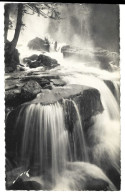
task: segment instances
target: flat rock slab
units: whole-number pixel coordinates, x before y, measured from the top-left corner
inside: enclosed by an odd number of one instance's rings
[[[63,99],[68,99],[81,94],[86,90],[88,90],[92,89],[92,88],[85,86],[79,85],[75,85],[75,84],[73,85],[68,85],[65,87],[58,87],[54,88],[51,90],[46,89],[42,90],[42,93],[38,94],[36,98],[32,101],[29,103],[40,103],[44,105],[48,104],[52,104]],[[95,91],[97,91],[96,88]]]
[[[51,79],[50,81],[56,86],[62,86],[66,85],[66,81],[65,83],[62,79]]]

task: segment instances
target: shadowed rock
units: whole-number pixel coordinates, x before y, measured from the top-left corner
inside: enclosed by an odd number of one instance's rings
[[[45,67],[47,69],[53,68],[59,65],[57,61],[57,60],[54,59],[48,56],[41,54],[38,56],[34,54],[35,55],[33,55],[29,57],[24,58],[23,60],[30,68]]]
[[[49,41],[46,39],[44,40],[38,37],[34,38],[33,40],[29,41],[28,46],[30,49],[37,50],[49,51]]]
[[[15,183],[7,188],[7,190],[42,190],[42,187],[41,186],[38,182],[34,181],[23,181],[20,177]]]
[[[41,92],[41,86],[35,81],[29,80],[31,81],[26,82],[22,87],[19,91],[19,89],[15,90],[12,90],[6,91],[5,96],[5,104],[8,106],[17,106],[25,102],[30,101],[35,98],[37,94]]]

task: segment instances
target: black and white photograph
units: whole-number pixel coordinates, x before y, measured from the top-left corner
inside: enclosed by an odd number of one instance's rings
[[[37,2],[29,2],[9,3],[4,3],[4,56],[5,124],[5,187],[7,191],[13,191],[17,190],[22,191],[82,191],[121,191],[121,137],[120,114],[120,12],[120,8],[119,4],[73,3]]]

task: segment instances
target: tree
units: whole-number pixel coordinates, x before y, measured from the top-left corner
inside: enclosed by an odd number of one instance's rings
[[[58,19],[62,18],[60,17],[60,13],[56,10],[56,3],[22,3],[18,3],[17,5],[16,3],[17,9],[17,15],[16,26],[14,35],[13,39],[10,43],[9,53],[10,51],[11,55],[16,47],[19,37],[21,29],[21,28],[24,24],[22,23],[22,19],[24,14],[28,14],[32,15],[36,13],[39,15],[37,16],[42,16],[46,18]],[[5,4],[5,45],[8,41],[7,40],[7,36],[10,23],[9,22],[10,7],[14,5],[12,4]]]

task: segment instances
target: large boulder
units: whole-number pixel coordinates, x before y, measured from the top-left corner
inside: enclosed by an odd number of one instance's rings
[[[14,90],[10,90],[5,92],[5,105],[10,107],[13,106],[11,107],[16,106],[20,104],[21,104],[20,93],[21,95],[20,90],[16,90],[18,89]]]
[[[41,92],[41,87],[36,81],[32,80],[31,80],[27,82],[21,87],[20,91],[19,89],[14,89],[6,91],[5,96],[5,102],[6,106],[12,106],[14,107],[19,105],[25,102],[33,100],[37,95],[37,94]]]
[[[45,38],[44,40],[38,37],[34,38],[33,40],[29,41],[28,46],[29,48],[35,50],[39,50],[48,51],[49,52],[50,45],[48,39]]]
[[[45,55],[41,54],[38,56],[38,60],[37,61],[41,62],[44,66],[50,68],[48,67],[53,67],[51,68],[58,66],[59,65],[57,61],[57,60]]]
[[[66,51],[66,50],[70,49],[70,45],[64,45],[63,47],[62,45],[61,52],[62,53]]]
[[[29,100],[31,98],[32,100],[35,96],[36,97],[37,94],[41,92],[41,87],[36,81],[30,80],[32,81],[29,81],[26,83],[25,84],[21,89],[21,97],[24,99]]]
[[[33,61],[38,59],[38,55],[36,54],[34,54],[28,57],[23,58],[23,62],[26,63],[30,61]]]
[[[48,56],[41,54],[38,56],[34,54],[35,55],[33,55],[29,57],[27,57],[23,59],[24,63],[28,63],[27,64],[30,68],[45,67],[46,69],[53,68],[59,65],[57,61],[57,60],[54,59]]]
[[[72,84],[73,85],[67,85],[63,87],[53,88],[51,91],[46,89],[47,90],[42,90],[42,94],[41,92],[35,99],[30,102],[33,103],[39,103],[39,102],[44,105],[56,103],[57,101],[62,103],[63,101],[63,99],[71,99],[75,101],[78,106],[79,104],[80,108],[80,112],[83,116],[84,119],[86,119],[92,116],[93,115],[103,111],[103,107],[101,102],[99,90],[85,86]]]

